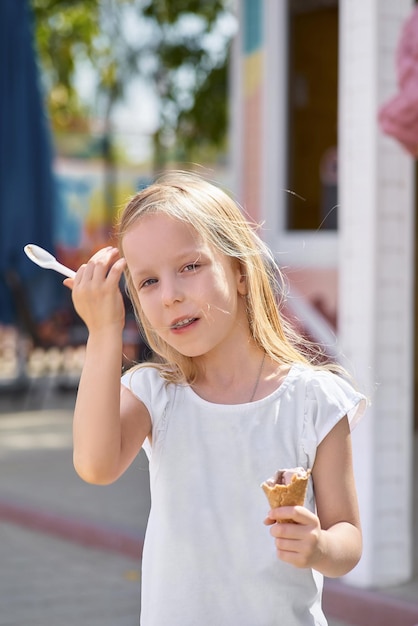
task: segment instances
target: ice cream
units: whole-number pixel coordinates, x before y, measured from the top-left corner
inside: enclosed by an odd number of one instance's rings
[[[312,470],[305,470],[301,467],[285,469],[278,470],[275,475],[262,483],[261,486],[268,499],[271,508],[286,506],[294,506],[298,505],[303,506],[305,500],[309,477]]]

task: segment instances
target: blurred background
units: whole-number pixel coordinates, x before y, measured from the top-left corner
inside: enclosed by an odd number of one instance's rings
[[[1,128],[2,144],[0,213],[1,235],[0,280],[1,378],[23,384],[27,373],[42,373],[42,357],[47,349],[53,358],[44,359],[46,368],[55,367],[61,359],[66,369],[80,369],[78,350],[55,350],[80,346],[85,340],[85,332],[73,313],[69,293],[61,287],[61,278],[36,268],[21,254],[24,244],[34,242],[51,251],[63,263],[75,269],[98,249],[111,243],[114,225],[119,210],[136,191],[168,167],[191,169],[196,162],[209,169],[215,179],[227,179],[228,91],[227,73],[230,43],[238,24],[230,2],[187,2],[177,3],[112,0],[80,2],[44,0],[6,1],[1,4]]]
[[[286,276],[288,292],[284,312],[298,329],[346,366],[371,402],[367,417],[353,433],[354,453],[365,540],[363,561],[343,582],[347,589],[380,590],[366,597],[360,595],[332,610],[352,624],[372,624],[371,607],[383,602],[378,623],[417,625],[418,567],[416,463],[418,459],[417,434],[418,345],[416,339],[416,242],[418,126],[418,12],[413,0],[185,0],[1,0],[0,9],[0,414],[6,460],[15,454],[37,484],[48,482],[47,469],[19,444],[10,444],[36,425],[39,456],[56,440],[69,454],[71,411],[83,362],[86,331],[58,274],[35,267],[23,253],[23,246],[33,242],[51,251],[61,262],[75,269],[98,249],[112,242],[117,215],[128,199],[166,169],[195,170],[224,187],[256,223]],[[152,356],[139,335],[129,301],[124,336],[124,367]],[[89,517],[92,492],[78,491],[66,474],[59,488],[75,489],[80,517]],[[411,611],[402,622],[403,606],[384,604],[381,592],[407,599]],[[1,496],[14,488],[0,485],[0,517],[12,509]],[[45,509],[54,511],[59,500],[50,493]],[[50,427],[59,439],[43,437]],[[137,484],[134,472],[124,488]],[[59,453],[49,461],[61,465]],[[110,508],[100,501],[97,512]],[[146,510],[135,513],[146,521]],[[29,480],[26,493],[35,492]],[[362,609],[347,617],[354,606]]]

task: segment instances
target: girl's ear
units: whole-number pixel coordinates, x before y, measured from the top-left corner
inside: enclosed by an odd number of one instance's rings
[[[241,295],[247,295],[248,291],[247,279],[246,270],[245,266],[241,263],[240,264],[239,262],[237,271],[238,273],[238,284],[237,282],[238,293]]]

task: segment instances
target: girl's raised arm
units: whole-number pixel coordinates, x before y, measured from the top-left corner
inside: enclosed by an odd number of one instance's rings
[[[88,327],[89,335],[86,348],[85,361],[81,375],[74,414],[73,430],[74,448],[74,466],[79,475],[88,482],[96,484],[107,484],[115,481],[131,463],[151,429],[150,417],[145,406],[126,389],[121,389],[122,337],[125,315],[123,301],[118,285],[125,265],[124,259],[118,259],[118,251],[114,248],[105,248],[94,255],[90,261],[79,269],[75,278],[66,280],[65,284],[73,290],[73,300],[75,308]]]

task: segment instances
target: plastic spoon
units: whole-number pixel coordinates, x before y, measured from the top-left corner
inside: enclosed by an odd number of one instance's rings
[[[50,269],[62,274],[63,275],[70,278],[75,278],[76,272],[58,262],[56,258],[49,252],[39,246],[32,244],[28,244],[24,247],[24,251],[30,260],[41,267],[46,269]]]

